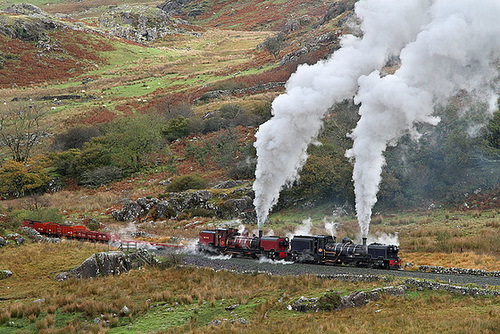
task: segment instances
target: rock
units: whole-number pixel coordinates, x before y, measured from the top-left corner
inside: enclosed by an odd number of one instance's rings
[[[5,245],[6,242],[4,238],[0,236],[0,247],[6,246]]]
[[[26,3],[17,3],[11,5],[5,9],[3,10],[6,12],[15,14],[26,15],[31,15],[35,14],[46,15],[40,8],[34,5]]]
[[[168,14],[170,15],[175,14],[182,14],[184,7],[184,5],[190,1],[191,0],[169,0],[157,6],[160,9],[164,11]]]
[[[107,29],[110,34],[138,42],[139,43],[149,42],[168,35],[179,33],[186,33],[183,29],[177,28],[181,25],[187,25],[187,22],[170,16],[166,11],[159,8],[144,6],[134,6],[122,5],[102,14],[99,19],[99,23],[102,28]]]
[[[67,272],[63,272],[61,273],[56,276],[56,280],[60,282],[68,279],[69,277],[69,273]]]
[[[241,185],[247,183],[247,181],[243,181],[239,180],[235,181],[236,180],[230,180],[219,183],[211,188],[213,189],[228,189],[236,187]]]
[[[137,251],[128,255],[120,251],[103,252],[94,254],[79,266],[75,268],[71,269],[67,272],[63,272],[56,276],[56,280],[61,281],[65,280],[71,277],[78,278],[91,278],[99,276],[118,275],[140,267],[146,264],[153,264],[157,263],[156,259],[145,250],[137,250]]]
[[[214,320],[210,322],[206,325],[211,326],[209,325],[219,326],[222,322],[219,320]]]
[[[123,210],[116,210],[112,212],[112,216],[118,221],[133,221],[145,215],[145,211],[141,206],[141,205],[134,201],[130,200],[128,200],[124,205],[122,209]]]
[[[359,292],[352,295],[351,300],[354,306],[357,307],[363,306],[369,302],[370,300],[365,292]]]
[[[12,233],[14,234],[8,234],[6,235],[6,239],[14,241],[17,245],[20,245],[24,243],[25,241],[24,237],[21,235],[17,233]]]
[[[12,276],[14,274],[9,270],[0,270],[0,280],[8,278]]]
[[[243,325],[249,324],[249,323],[246,319],[242,318],[238,318],[238,319],[233,320],[232,319],[231,324],[239,323]]]
[[[130,310],[126,305],[120,310],[120,314],[124,315],[128,315],[130,312]]]
[[[240,304],[235,304],[233,305],[228,306],[224,309],[227,311],[231,311],[237,308]]]

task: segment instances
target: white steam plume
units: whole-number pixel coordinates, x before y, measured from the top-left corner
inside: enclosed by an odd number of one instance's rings
[[[423,28],[414,42],[408,44],[400,53],[401,66],[394,74],[383,77],[377,71],[359,78],[359,91],[355,99],[355,103],[362,103],[359,111],[361,118],[351,135],[354,140],[353,148],[345,154],[355,160],[353,175],[355,189],[357,217],[364,238],[368,235],[372,207],[375,203],[384,163],[383,153],[388,145],[395,144],[401,136],[408,133],[418,139],[419,135],[414,127],[420,123],[437,124],[439,118],[432,116],[435,106],[445,105],[451,97],[464,92],[475,96],[478,100],[489,104],[493,111],[497,106],[490,101],[497,101],[496,90],[492,85],[498,74],[498,61],[500,54],[500,2],[496,0],[435,0],[427,10],[430,15],[430,20]]]
[[[322,124],[322,119],[328,108],[334,104],[353,97],[358,89],[358,78],[382,67],[391,56],[398,55],[403,47],[414,40],[424,24],[429,20],[426,10],[433,0],[361,0],[356,5],[356,14],[362,21],[363,38],[358,38],[347,34],[341,41],[342,47],[329,59],[310,66],[306,65],[300,66],[287,82],[287,92],[274,100],[272,107],[273,117],[259,128],[255,143],[258,159],[256,170],[256,180],[253,186],[255,193],[255,204],[259,228],[266,221],[270,210],[277,201],[281,188],[297,179],[299,171],[307,159],[307,147],[317,136]]]
[[[409,134],[417,140],[419,136],[415,126],[422,123],[436,124],[440,118],[433,116],[435,107],[444,105],[453,96],[465,92],[489,104],[493,111],[496,107],[496,88],[491,85],[497,77],[500,46],[500,1],[496,0],[361,0],[356,5],[356,14],[362,21],[363,38],[345,37],[342,42],[343,47],[328,60],[312,66],[302,66],[288,81],[286,94],[277,98],[273,104],[273,118],[258,129],[256,144],[258,161],[254,186],[256,196],[255,203],[259,226],[265,222],[269,211],[276,202],[283,186],[296,180],[299,171],[307,157],[306,148],[318,134],[325,111],[333,104],[355,96],[355,102],[360,104],[360,121],[352,133],[354,141],[353,148],[346,153],[355,163],[353,177],[355,186],[357,215],[363,237],[368,235],[372,207],[376,202],[381,172],[385,162],[383,153],[388,145],[395,144],[402,135]],[[394,74],[382,77],[379,71],[389,57],[395,55],[401,58],[401,67]]]

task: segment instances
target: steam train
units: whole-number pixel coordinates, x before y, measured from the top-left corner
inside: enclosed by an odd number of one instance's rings
[[[25,227],[30,227],[36,230],[41,234],[50,236],[71,238],[97,242],[108,242],[112,239],[112,235],[108,233],[87,230],[85,226],[73,226],[60,224],[52,222],[42,222],[30,220],[23,220],[22,224],[24,228]]]
[[[240,234],[235,228],[221,228],[213,230],[202,230],[199,234],[199,240],[197,245],[198,251],[219,254],[251,257],[255,258],[263,256],[272,259],[283,259],[289,261],[319,264],[344,264],[367,267],[389,269],[399,269],[401,265],[401,260],[398,256],[399,248],[394,245],[386,245],[374,243],[367,245],[365,237],[362,244],[355,244],[348,238],[343,238],[339,244],[334,237],[325,235],[309,236],[294,236],[291,241],[287,237],[273,236],[263,236],[260,230],[258,236],[250,236],[246,234]]]

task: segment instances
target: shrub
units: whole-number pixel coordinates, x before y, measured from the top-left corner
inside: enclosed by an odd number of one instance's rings
[[[184,191],[190,189],[203,189],[207,187],[207,182],[202,176],[197,173],[192,173],[190,174],[181,176],[173,180],[171,183],[167,185],[166,190],[170,192],[179,192]]]
[[[90,141],[91,138],[99,136],[101,133],[97,128],[93,127],[84,127],[81,126],[72,128],[61,134],[55,136],[51,149],[55,151],[66,151],[72,149],[81,149],[85,143]]]
[[[190,126],[191,120],[182,116],[171,120],[170,120],[164,130],[162,130],[162,134],[167,140],[172,141],[189,135],[190,131]]]
[[[279,34],[270,37],[265,40],[263,44],[265,49],[274,57],[277,58],[283,46],[284,38],[283,40],[283,36],[280,32]]]
[[[337,308],[341,305],[341,296],[336,292],[326,292],[318,301],[318,305],[317,303],[318,308],[325,311],[329,311],[333,310]]]
[[[26,195],[43,192],[47,189],[51,180],[45,167],[45,163],[40,160],[35,160],[29,159],[25,162],[17,162],[13,160],[7,161],[0,169],[0,193],[7,196],[22,197]]]
[[[51,222],[62,223],[64,222],[64,218],[57,208],[41,208],[36,210],[18,210],[11,212],[10,216],[13,222],[19,222],[25,219],[44,222]]]
[[[81,178],[81,184],[91,188],[95,188],[106,185],[114,181],[121,179],[123,176],[122,169],[112,166],[104,166],[91,171],[86,171],[82,173]]]

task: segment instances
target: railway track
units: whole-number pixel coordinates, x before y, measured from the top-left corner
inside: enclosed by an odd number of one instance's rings
[[[389,270],[343,266],[317,265],[266,260],[262,261],[244,258],[233,258],[218,256],[212,257],[200,254],[184,254],[183,261],[186,264],[201,267],[209,267],[219,269],[233,270],[239,272],[264,272],[275,275],[323,275],[327,277],[330,275],[364,275],[391,276],[397,278],[414,278],[420,280],[436,280],[442,283],[462,285],[469,284],[475,284],[480,287],[484,288],[488,286],[500,286],[500,280],[498,277],[470,275],[464,274],[440,274],[415,271],[401,270]]]

